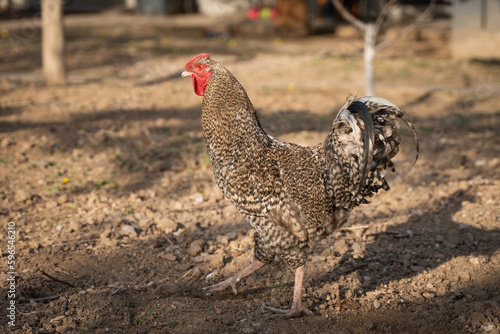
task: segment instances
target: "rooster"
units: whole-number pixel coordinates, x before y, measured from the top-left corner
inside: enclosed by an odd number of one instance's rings
[[[302,291],[306,251],[317,239],[330,233],[346,222],[349,212],[355,207],[363,203],[380,189],[388,190],[389,186],[383,174],[387,170],[396,171],[391,160],[398,152],[400,140],[398,130],[400,119],[413,131],[418,158],[418,139],[415,129],[404,111],[385,99],[375,97],[349,98],[339,112],[325,141],[317,146],[307,147],[279,141],[266,133],[262,127],[257,113],[241,84],[225,67],[210,58],[209,54],[201,53],[188,62],[182,75],[192,77],[195,93],[202,97],[202,122],[204,137],[213,168],[216,182],[227,198],[254,228],[254,259],[251,264],[235,275],[217,284],[205,288],[210,293],[231,288],[235,295],[237,282],[273,261],[276,255],[295,271],[295,283],[291,310],[283,310],[267,307],[272,311],[287,317],[295,317],[312,312],[302,305]]]

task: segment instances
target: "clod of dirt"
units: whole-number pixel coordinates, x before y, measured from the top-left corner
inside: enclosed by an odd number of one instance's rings
[[[216,254],[212,256],[209,266],[214,269],[220,270],[221,269],[224,267],[224,258],[223,254]]]
[[[203,243],[203,240],[196,240],[192,242],[187,250],[187,253],[192,257],[194,257],[201,253],[203,249],[202,247]]]
[[[31,198],[31,193],[28,191],[24,189],[17,189],[14,194],[14,200],[17,202],[25,202]]]
[[[168,234],[172,233],[172,232],[176,231],[178,224],[170,218],[168,217],[164,217],[156,221],[156,224],[158,228]]]
[[[124,235],[127,235],[131,237],[136,237],[138,233],[134,227],[130,225],[123,225],[120,230],[120,233]]]

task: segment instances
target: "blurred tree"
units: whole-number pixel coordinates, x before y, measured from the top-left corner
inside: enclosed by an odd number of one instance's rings
[[[42,0],[41,3],[42,29],[42,63],[44,75],[48,84],[65,84],[66,82],[64,59],[64,47],[65,49],[64,35],[62,19],[64,0]]]
[[[436,0],[431,0],[426,10],[419,15],[414,22],[402,29],[392,38],[376,45],[376,37],[380,29],[392,7],[394,6],[397,0],[388,0],[387,2],[380,12],[375,22],[363,22],[350,13],[339,0],[332,0],[335,7],[345,20],[352,24],[358,29],[364,32],[364,38],[365,42],[364,47],[364,61],[365,83],[365,95],[369,96],[374,95],[374,62],[377,51],[390,45],[400,38],[414,29],[428,17],[435,7]]]

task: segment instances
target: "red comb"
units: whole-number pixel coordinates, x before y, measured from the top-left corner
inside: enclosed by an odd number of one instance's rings
[[[209,58],[210,56],[210,54],[205,53],[201,53],[194,57],[188,62],[187,62],[185,66],[186,70],[187,70],[189,66],[198,61],[205,58]]]

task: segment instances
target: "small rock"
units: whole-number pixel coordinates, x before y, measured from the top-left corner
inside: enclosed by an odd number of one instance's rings
[[[494,301],[486,301],[485,303],[491,310],[494,316],[499,317],[500,317],[500,306]]]
[[[224,217],[227,217],[239,214],[239,213],[236,208],[232,205],[227,205],[222,209],[222,213]]]
[[[198,255],[202,252],[202,247],[203,241],[201,240],[196,240],[192,242],[187,250],[187,253],[192,257],[194,257]]]
[[[7,137],[4,137],[0,142],[0,146],[3,148],[7,148],[8,146],[13,145],[16,143]]]
[[[414,271],[412,272],[417,272],[417,273],[425,271],[423,270],[425,269],[421,266],[410,266],[410,270]]]
[[[156,220],[156,224],[158,228],[168,234],[172,233],[177,230],[177,228],[178,224],[175,221],[168,217],[164,217],[157,221]]]
[[[482,330],[486,332],[490,332],[497,328],[496,327],[494,323],[490,322],[489,322],[487,323],[486,323],[481,326],[481,330]]]
[[[133,226],[124,224],[121,228],[120,231],[121,234],[128,235],[132,237],[133,237],[137,236],[137,232],[135,228]]]
[[[376,300],[377,296],[378,298],[379,293],[375,291],[369,291],[367,292],[366,293],[367,297],[372,300]]]
[[[375,309],[379,309],[381,307],[381,303],[377,300],[374,300],[373,305],[373,306]]]
[[[166,165],[164,161],[157,161],[148,165],[147,168],[148,172],[150,172],[154,173],[163,171],[166,169]]]
[[[163,253],[159,255],[159,257],[168,261],[176,261],[177,259],[175,255],[170,253]]]
[[[48,161],[43,159],[38,161],[37,160],[36,164],[41,167],[45,167],[45,166],[49,165]]]
[[[369,330],[371,330],[375,328],[375,324],[370,320],[365,320],[364,323],[365,328]]]
[[[51,201],[47,201],[45,205],[45,208],[51,210],[49,209],[53,209],[57,207],[58,205],[57,201],[53,200],[49,200]]]
[[[473,257],[469,259],[469,263],[470,263],[474,265],[479,265],[480,263],[479,258],[475,257]]]
[[[212,256],[209,266],[214,269],[218,269],[219,270],[223,268],[224,266],[224,258],[223,254],[216,254]]]
[[[241,331],[242,333],[247,334],[251,334],[256,333],[256,330],[254,328],[250,327],[244,327],[246,328],[242,328]]]
[[[459,272],[458,275],[461,281],[466,282],[470,281],[470,274],[466,272]]]
[[[345,254],[348,251],[349,247],[345,239],[340,239],[336,240],[333,246],[333,249],[339,253],[341,254]]]
[[[16,152],[15,155],[15,162],[19,164],[24,163],[28,161],[28,158],[24,152]]]
[[[59,204],[63,204],[67,202],[68,200],[68,196],[65,194],[60,195],[57,199],[57,201]]]
[[[25,202],[31,198],[31,193],[28,191],[24,189],[17,189],[14,194],[14,198],[16,202]]]
[[[196,279],[200,278],[203,274],[199,267],[197,266],[193,268],[192,267],[191,276],[195,279]]]
[[[57,326],[55,330],[56,330],[57,333],[66,333],[68,330],[67,326]]]
[[[424,298],[429,300],[434,298],[435,297],[434,293],[428,292],[424,292],[422,295]]]
[[[441,284],[437,287],[437,291],[436,291],[438,296],[442,296],[446,294],[447,290],[447,288],[445,284]]]
[[[56,230],[57,232],[61,231],[64,227],[64,225],[62,224],[60,224],[56,226]]]
[[[442,244],[446,247],[451,248],[455,248],[456,246],[457,245],[453,243],[446,240],[443,240]]]
[[[357,242],[354,242],[351,247],[354,253],[362,253],[365,249],[364,245],[361,244]]]
[[[469,319],[471,323],[472,326],[476,327],[480,327],[485,318],[483,313],[475,312],[474,312],[470,315]]]
[[[227,236],[223,235],[217,235],[216,240],[219,244],[220,243],[225,246],[228,245],[229,241],[229,238]]]

